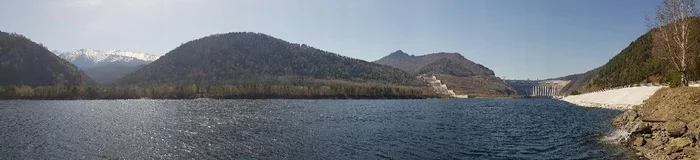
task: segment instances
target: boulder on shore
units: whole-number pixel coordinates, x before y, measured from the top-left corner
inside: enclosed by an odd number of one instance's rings
[[[689,138],[685,137],[681,138],[675,138],[669,141],[668,145],[666,149],[668,152],[673,153],[681,151],[686,147],[690,146],[692,144],[693,140]]]
[[[700,141],[700,119],[693,121],[687,124],[687,131],[692,137],[690,138],[694,138],[698,141]]]
[[[643,137],[639,137],[637,138],[633,141],[633,145],[636,146],[640,147],[644,145],[645,145],[646,141]]]
[[[630,131],[630,135],[623,144],[640,152],[645,158],[652,159],[681,159],[700,160],[700,88],[690,87],[682,88],[665,88],[658,91],[641,105],[636,106],[631,110],[627,110],[612,120],[612,124],[620,129]],[[658,120],[642,122],[642,119]]]
[[[689,148],[684,148],[682,153],[690,157],[700,157],[700,148],[693,148],[687,147]]]
[[[618,127],[622,127],[627,124],[633,121],[638,118],[638,115],[636,111],[632,110],[627,110],[620,115],[614,118],[612,124],[613,122],[613,125]]]
[[[678,121],[672,121],[664,123],[666,131],[671,137],[679,137],[683,136],[686,132],[687,130],[686,125],[684,122]]]

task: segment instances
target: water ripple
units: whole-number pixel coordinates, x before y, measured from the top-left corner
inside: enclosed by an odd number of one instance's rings
[[[0,159],[630,159],[630,152],[601,142],[602,134],[611,130],[608,121],[617,111],[578,107],[551,100],[516,100],[470,99],[466,100],[143,100],[51,101],[0,101]]]

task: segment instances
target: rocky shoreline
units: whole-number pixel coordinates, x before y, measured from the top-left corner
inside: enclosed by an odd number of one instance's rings
[[[634,110],[627,110],[613,120],[613,125],[620,129],[627,131],[631,134],[620,142],[622,144],[638,151],[637,155],[643,157],[656,160],[687,159],[697,160],[700,159],[700,143],[698,143],[700,132],[699,128],[700,124],[700,120],[696,120],[688,123],[680,120],[673,120],[669,121],[659,120],[644,120],[641,115]]]
[[[627,146],[637,151],[637,155],[642,159],[663,160],[672,160],[679,159],[700,160],[700,89],[693,89],[686,88],[682,89],[662,89],[643,104],[635,106],[631,110],[626,110],[612,120],[612,124],[617,128],[630,133],[620,140],[620,144]]]

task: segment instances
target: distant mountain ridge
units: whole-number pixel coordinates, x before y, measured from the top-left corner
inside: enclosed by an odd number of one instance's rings
[[[117,64],[131,66],[136,66],[146,64],[156,60],[160,57],[146,53],[141,52],[137,52],[118,50],[106,50],[84,49],[78,49],[80,50],[69,52],[64,52],[52,51],[60,57],[71,62],[72,63],[81,68],[87,68],[94,67],[107,64]]]
[[[492,70],[480,64],[474,62],[457,53],[452,53],[442,52],[429,54],[420,56],[410,55],[400,50],[398,50],[374,62],[375,63],[394,67],[405,71],[414,75],[435,75],[446,84],[450,89],[454,89],[457,94],[472,94],[493,96],[508,95],[515,94],[515,91],[502,80],[496,76]]]
[[[8,86],[12,85],[17,86],[23,85],[32,86],[81,86],[86,85],[92,81],[74,65],[66,61],[51,53],[46,47],[42,46],[19,34],[0,32],[0,86]]]
[[[120,84],[145,85],[172,84],[239,84],[243,83],[264,84],[279,84],[300,85],[314,81],[333,81],[337,80],[363,83],[367,82],[372,83],[398,84],[403,85],[417,83],[416,79],[409,74],[398,69],[347,57],[317,49],[303,44],[295,44],[261,33],[239,32],[216,34],[187,42],[169,52],[159,59],[128,75],[120,80]]]
[[[452,53],[442,52],[429,54],[420,56],[410,55],[406,53],[401,50],[398,50],[378,60],[373,62],[376,63],[395,67],[413,74],[421,74],[433,72],[442,72],[439,70],[424,68],[423,67],[430,65],[435,62],[432,67],[438,67],[434,65],[440,64],[445,62],[452,63],[459,63],[459,67],[461,67],[469,72],[474,75],[495,75],[493,71],[483,66],[465,58],[461,54],[457,53]]]
[[[429,70],[422,68],[429,65],[432,63],[439,61],[443,62],[458,63],[469,70],[474,74],[483,75],[494,75],[493,71],[487,68],[468,59],[464,58],[465,57],[458,53],[449,53],[445,52],[435,53],[419,56],[411,55],[400,50],[398,50],[385,57],[373,62],[375,63],[392,66],[413,74],[418,74],[430,72],[436,70]]]
[[[80,49],[72,52],[66,52],[52,51],[60,57],[72,63],[78,67],[99,84],[107,84],[111,83],[125,75],[132,72],[145,65],[157,60],[160,56],[157,56],[146,53],[120,50],[106,50],[84,49]]]
[[[577,74],[566,76],[567,78],[568,76],[568,80],[572,80],[567,85],[563,87],[561,93],[563,93],[566,95],[568,95],[575,92],[582,92],[581,88],[587,87],[588,84],[589,86],[589,81],[591,81],[598,73],[600,69],[600,67],[595,69],[588,71],[584,73]]]

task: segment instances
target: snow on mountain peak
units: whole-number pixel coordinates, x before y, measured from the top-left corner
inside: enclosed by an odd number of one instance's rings
[[[80,49],[72,52],[65,52],[61,53],[56,51],[54,51],[58,56],[70,61],[80,67],[88,67],[95,66],[100,64],[115,63],[133,64],[135,65],[149,63],[158,59],[161,56],[157,56],[146,53],[140,52],[135,52],[119,50],[106,50],[84,49]]]

